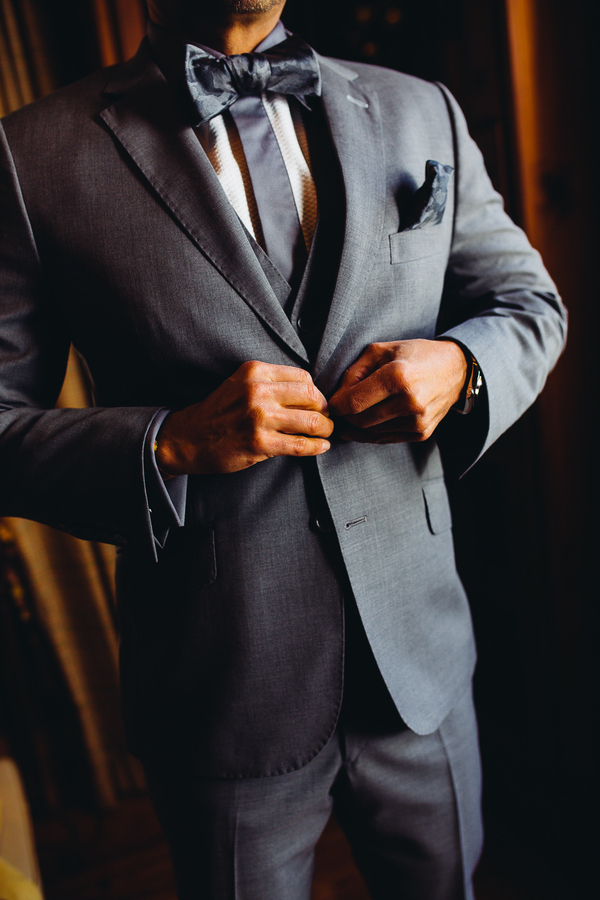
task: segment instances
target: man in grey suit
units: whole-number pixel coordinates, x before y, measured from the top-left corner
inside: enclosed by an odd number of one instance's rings
[[[0,431],[2,513],[30,517],[88,538],[119,544],[117,579],[120,615],[123,710],[131,749],[144,761],[154,802],[171,844],[181,899],[309,900],[315,843],[334,807],[375,899],[438,900],[472,897],[471,878],[481,845],[477,739],[470,689],[475,653],[467,601],[454,565],[451,522],[437,438],[444,441],[457,471],[465,471],[536,398],[564,343],[565,313],[536,252],[504,213],[455,102],[445,88],[390,71],[321,58],[278,22],[285,0],[151,0],[149,36],[133,59],[84,80],[6,118],[0,133],[1,246]],[[53,410],[71,341],[88,362],[97,406],[89,410]]]

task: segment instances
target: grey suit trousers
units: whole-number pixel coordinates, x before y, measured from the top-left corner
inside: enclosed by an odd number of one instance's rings
[[[332,811],[348,837],[357,864],[364,877],[373,900],[472,900],[472,875],[481,851],[480,771],[476,724],[471,694],[467,693],[433,734],[418,736],[393,717],[375,727],[345,707],[334,737],[311,763],[286,775],[249,779],[212,779],[196,777],[185,771],[148,767],[147,774],[152,799],[171,846],[180,900],[310,900],[314,861],[314,849]]]

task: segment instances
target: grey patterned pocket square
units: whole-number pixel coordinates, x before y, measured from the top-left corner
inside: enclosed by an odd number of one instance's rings
[[[406,224],[402,230],[414,230],[434,225],[441,224],[446,206],[449,184],[454,170],[452,166],[442,164],[434,160],[427,160],[426,165],[426,176],[424,184],[415,192],[411,199],[407,213]]]

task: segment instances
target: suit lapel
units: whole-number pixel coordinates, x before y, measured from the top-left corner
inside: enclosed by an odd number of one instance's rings
[[[363,293],[381,240],[385,203],[385,179],[381,119],[377,94],[365,94],[354,82],[357,75],[344,67],[322,60],[324,110],[341,167],[346,197],[346,212],[345,235],[338,276],[329,314],[315,366],[315,379],[321,375],[350,322],[355,308]]]
[[[227,199],[212,167],[191,128],[187,126],[180,108],[168,84],[142,45],[135,66],[126,71],[127,77],[118,83],[114,81],[106,88],[105,93],[119,93],[119,98],[99,114],[182,229],[216,267],[227,281],[256,313],[303,361],[307,361],[306,351],[286,315],[236,213]]]

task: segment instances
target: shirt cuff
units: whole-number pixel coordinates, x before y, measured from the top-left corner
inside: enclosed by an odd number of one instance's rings
[[[180,527],[184,526],[188,476],[184,475],[174,477],[169,479],[165,482],[158,468],[154,450],[154,445],[159,431],[170,410],[164,409],[157,413],[151,423],[147,433],[144,449],[144,456],[145,486],[148,499],[154,539],[159,548],[163,548],[171,527]]]

